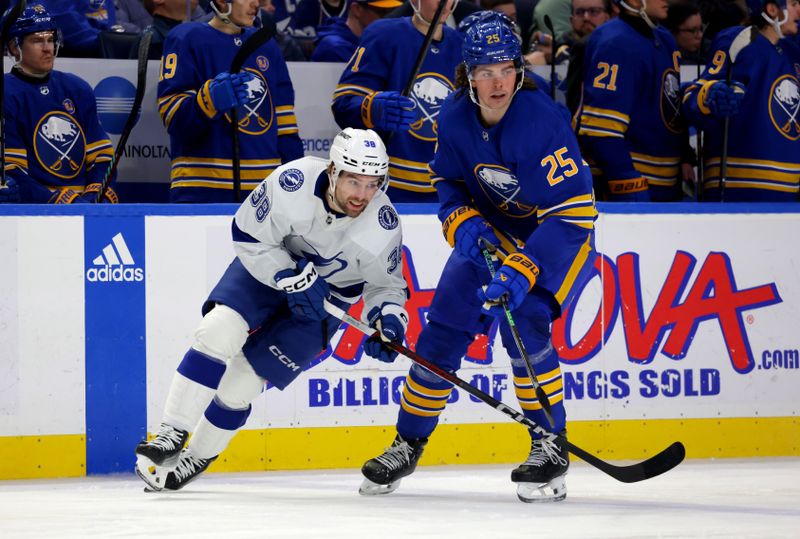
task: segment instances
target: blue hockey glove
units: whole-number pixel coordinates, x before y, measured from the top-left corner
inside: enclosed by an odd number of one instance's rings
[[[364,350],[367,355],[383,362],[392,363],[399,353],[387,347],[382,342],[393,342],[399,344],[403,341],[408,321],[408,316],[405,310],[397,304],[385,303],[380,307],[375,307],[370,310],[367,317],[369,325],[380,332],[380,336],[369,337],[364,344]]]
[[[455,231],[455,250],[463,256],[469,259],[474,263],[482,267],[486,264],[479,241],[482,238],[487,241],[492,245],[496,246],[500,245],[500,241],[489,224],[483,217],[477,216],[473,216],[462,223]]]
[[[497,317],[504,317],[504,311],[500,302],[504,296],[510,310],[514,310],[521,305],[528,293],[533,287],[539,272],[538,267],[525,255],[521,253],[513,253],[507,257],[502,265],[488,285],[477,290],[478,299],[483,302],[482,312]]]
[[[6,183],[4,186],[0,186],[0,203],[20,203],[20,195],[18,186],[16,182],[13,178],[8,178]]]
[[[741,102],[745,94],[745,86],[739,82],[733,81],[729,87],[724,81],[719,81],[709,86],[704,100],[704,104],[714,117],[722,118],[734,115],[738,112]]]
[[[366,125],[380,130],[399,131],[407,131],[416,119],[416,114],[413,110],[415,106],[413,100],[395,91],[386,91],[373,94],[365,99],[361,106],[367,110],[362,110],[362,115],[365,119]]]
[[[246,81],[243,81],[240,75],[232,75],[226,71],[218,74],[215,78],[207,82],[201,89],[198,96],[203,106],[204,110],[209,117],[213,117],[222,112],[228,111],[235,106],[240,106],[247,101],[247,92]]]
[[[329,293],[328,285],[318,274],[313,264],[305,259],[301,259],[297,266],[297,270],[290,269],[282,270],[275,275],[276,285],[287,293],[288,304],[293,313],[301,317],[313,320],[322,320],[328,316],[324,308],[324,302]]]

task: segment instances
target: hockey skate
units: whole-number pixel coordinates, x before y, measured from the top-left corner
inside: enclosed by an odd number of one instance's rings
[[[531,451],[526,461],[511,472],[511,480],[517,484],[517,495],[520,500],[527,503],[540,502],[552,502],[564,500],[567,494],[565,478],[569,465],[569,454],[565,443],[558,438],[543,438],[532,440]],[[559,435],[566,440],[566,431],[562,431]]]
[[[402,478],[413,473],[427,443],[427,438],[422,438],[415,440],[405,440],[398,434],[390,447],[385,449],[383,454],[367,461],[362,468],[362,473],[365,478],[358,492],[363,495],[379,495],[391,493],[398,488]]]
[[[178,464],[181,451],[189,437],[189,433],[166,424],[161,424],[158,434],[152,440],[140,442],[136,448],[137,461],[135,468],[136,473],[147,485],[150,490],[162,490],[167,474]]]
[[[175,491],[179,490],[200,476],[217,457],[205,458],[200,458],[192,454],[190,447],[181,451],[177,466],[172,470],[167,473],[163,482],[159,488],[144,489],[149,492],[164,490],[171,491]]]

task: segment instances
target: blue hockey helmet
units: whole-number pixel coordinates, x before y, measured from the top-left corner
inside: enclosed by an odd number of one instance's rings
[[[787,6],[786,0],[746,0],[747,7],[751,18],[756,16],[760,14],[768,3],[773,3],[777,5],[781,10],[786,10]]]
[[[17,20],[10,29],[9,34],[9,40],[15,40],[18,45],[25,36],[35,33],[48,31],[52,31],[58,34],[58,29],[53,18],[42,4],[33,4],[24,9]]]
[[[473,26],[478,23],[482,23],[494,20],[502,22],[514,30],[519,33],[517,24],[509,17],[502,12],[491,10],[485,10],[472,13],[465,17],[458,25],[458,31],[463,35]]]
[[[462,55],[468,74],[477,65],[498,63],[511,60],[522,67],[522,52],[520,39],[506,23],[496,16],[485,21],[476,22],[466,32],[462,49]]]
[[[772,26],[779,37],[783,37],[781,26],[788,21],[787,0],[746,0],[751,22],[755,23],[757,18],[760,17],[765,21]],[[765,9],[768,3],[775,4],[780,10],[783,16],[778,19],[774,19],[768,15]]]

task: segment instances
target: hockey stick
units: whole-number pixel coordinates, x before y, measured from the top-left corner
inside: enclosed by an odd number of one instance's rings
[[[26,6],[26,0],[18,0],[16,4],[11,8],[7,10],[0,29],[0,187],[6,187],[5,166],[6,133],[5,124],[5,94],[4,77],[5,71],[4,67],[5,51],[10,31],[13,25],[17,20]]]
[[[555,31],[550,16],[546,14],[544,16],[544,24],[551,34],[551,57],[550,68],[551,75],[550,79],[551,89],[551,97],[555,102],[556,96],[556,57],[557,45]]]
[[[137,81],[135,97],[131,110],[127,118],[111,161],[107,169],[96,196],[95,203],[100,203],[108,187],[110,180],[118,167],[119,161],[124,151],[128,139],[137,121],[143,100],[146,87],[148,55],[152,36],[152,31],[146,31],[142,34],[138,49],[137,64]]]
[[[697,145],[698,167],[698,175],[695,195],[698,202],[703,200],[705,169],[703,145],[703,130],[699,127],[696,128]],[[700,61],[704,59],[703,43],[708,23],[702,25],[701,39],[698,51],[698,61],[696,67],[697,80],[701,78],[701,66]]]
[[[730,46],[728,54],[730,62],[726,74],[726,85],[730,88],[732,80],[732,72],[737,57],[740,52],[756,38],[757,34],[756,27],[752,26],[745,28],[735,37]],[[720,193],[720,202],[724,202],[724,196],[726,183],[727,169],[729,132],[730,116],[725,116],[723,126],[723,132],[722,149],[720,167],[719,187]]]
[[[628,465],[614,465],[571,443],[565,438],[546,430],[519,412],[471,385],[450,372],[446,371],[403,346],[392,342],[384,342],[383,344],[406,357],[442,379],[451,383],[538,434],[565,443],[568,450],[592,466],[620,482],[631,483],[642,481],[658,476],[672,469],[682,462],[685,456],[685,448],[681,442],[675,442],[660,452],[643,461]],[[367,336],[377,336],[377,331],[326,300],[324,307],[326,311]]]
[[[271,27],[267,26],[262,26],[247,39],[239,49],[233,59],[230,69],[230,73],[234,74],[240,71],[245,61],[259,48],[273,37]],[[232,161],[233,183],[234,202],[241,203],[241,180],[240,159],[239,128],[238,107],[235,106],[231,108],[232,134]]]
[[[507,303],[507,299],[505,296],[500,298],[500,303],[502,307],[507,321],[511,330],[517,348],[525,364],[526,369],[536,394],[536,396],[551,427],[555,427],[555,423],[552,414],[551,404],[547,395],[539,383],[530,361],[530,359],[520,334]],[[496,247],[480,237],[479,242],[481,246],[481,250],[491,277],[494,278],[496,271],[494,264],[497,259],[496,251]]]

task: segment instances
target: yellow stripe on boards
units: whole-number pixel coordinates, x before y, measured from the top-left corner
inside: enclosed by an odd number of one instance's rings
[[[78,477],[86,475],[86,452],[85,435],[56,435],[0,437],[0,480],[69,477]],[[131,448],[132,455],[135,448]]]

